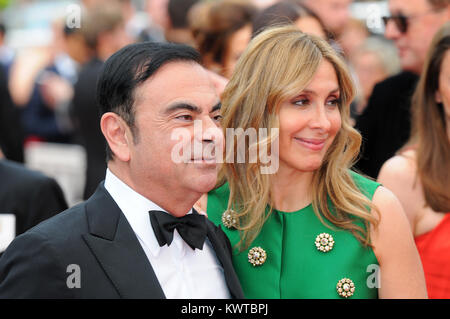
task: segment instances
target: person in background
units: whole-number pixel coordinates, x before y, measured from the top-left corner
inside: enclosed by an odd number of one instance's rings
[[[346,58],[350,58],[356,50],[363,45],[363,44],[371,35],[364,21],[351,17],[347,22],[341,32],[340,36],[338,40]]]
[[[192,33],[195,39],[196,47],[202,55],[204,65],[210,70],[226,78],[230,77],[236,63],[242,53],[250,40],[252,32],[252,21],[257,11],[256,7],[247,0],[221,0],[214,2],[202,2],[193,8],[190,14],[189,19]]]
[[[350,6],[353,0],[300,0],[300,2],[313,11],[318,16],[325,25],[327,29],[332,33],[334,38],[337,40],[339,39],[341,34],[349,20],[351,16],[350,13]]]
[[[349,105],[354,95],[354,86],[344,59],[324,39],[301,32],[296,26],[285,26],[266,30],[253,38],[240,60],[223,94],[222,105],[222,128],[226,138],[226,151],[219,175],[218,187],[203,197],[199,204],[213,222],[223,228],[234,248],[233,262],[247,298],[426,298],[426,288],[421,264],[406,217],[398,200],[389,190],[349,169],[358,154],[362,136],[350,126]],[[380,277],[372,281],[369,277],[375,270]],[[251,130],[265,132],[251,138]],[[260,156],[263,149],[269,156]],[[229,134],[230,129],[234,129],[236,134]],[[241,138],[250,141],[243,144]]]
[[[270,26],[285,24],[295,24],[301,31],[319,36],[325,39],[329,36],[324,25],[318,16],[306,7],[298,3],[290,1],[280,1],[270,6],[258,13],[253,22],[253,36],[254,36],[266,28]]]
[[[6,45],[6,34],[7,32],[6,25],[0,21],[0,66],[3,67],[6,72],[8,79],[9,77],[9,72],[12,65],[14,61],[15,55],[15,53],[13,49]]]
[[[8,86],[8,78],[7,71],[0,67],[0,147],[4,156],[8,159],[17,162],[24,163],[24,134],[20,118],[20,111],[13,103]]]
[[[168,28],[170,23],[170,19],[168,13],[168,0],[146,0],[146,11],[155,25],[159,27],[164,37],[164,31]]]
[[[146,15],[146,25],[141,31],[138,36],[137,39],[138,42],[152,41],[153,42],[165,42],[166,40],[164,36],[165,30],[169,28],[168,4],[168,0],[146,0],[144,3],[144,11]]]
[[[6,70],[0,68],[0,256],[14,238],[46,219],[60,212],[68,207],[62,190],[56,181],[39,172],[30,170],[23,165],[23,142],[24,138],[17,108],[13,105],[7,85],[7,77]]]
[[[8,160],[3,157],[0,149],[0,257],[13,239],[43,221],[68,208],[63,192],[56,180],[45,175],[40,172],[28,169],[23,164]]]
[[[356,82],[358,83],[359,93],[357,97],[354,109],[352,109],[352,118],[355,120],[364,110],[372,93],[374,86],[378,83],[389,77],[396,75],[401,71],[400,61],[395,46],[389,41],[381,37],[375,36],[369,36],[358,48],[354,48],[353,53],[349,56],[348,60],[356,75]]]
[[[168,0],[167,5],[167,9],[169,20],[168,26],[165,31],[165,39],[169,42],[186,44],[195,47],[195,40],[193,37],[190,27],[188,17],[190,9],[197,3],[200,1],[198,0]]]
[[[434,35],[441,26],[450,19],[450,0],[389,0],[389,8],[391,15],[383,18],[386,26],[385,37],[394,42],[399,54],[402,72],[386,79],[375,86],[364,111],[356,120],[355,128],[360,131],[363,138],[362,150],[360,159],[356,165],[356,169],[371,177],[376,178],[383,163],[394,155],[407,141],[410,135],[411,98],[424,64],[426,53]]]
[[[91,53],[82,36],[80,28],[70,28],[60,20],[54,23],[54,37],[57,41],[54,50],[53,56],[51,60],[38,74],[35,80],[30,98],[26,105],[22,108],[21,115],[21,119],[25,134],[25,144],[29,141],[39,141],[57,143],[73,143],[73,127],[69,113],[69,106],[73,96],[74,85],[77,81],[78,74],[80,67],[90,59]]]
[[[105,141],[99,127],[99,121],[98,106],[96,98],[96,83],[102,67],[105,60],[115,52],[132,41],[125,31],[124,19],[118,7],[110,4],[108,7],[100,7],[94,8],[87,12],[83,20],[81,31],[89,48],[93,51],[93,58],[83,65],[74,88],[74,94],[71,106],[71,113],[73,121],[75,137],[86,150],[87,160],[86,180],[83,198],[87,198],[93,194],[99,182],[104,179],[106,167],[105,160],[106,156],[105,147],[106,149]]]
[[[377,180],[397,195],[405,210],[423,263],[429,298],[450,299],[450,142],[450,22],[447,22],[434,38],[427,57],[422,74],[414,95],[412,108],[413,114],[411,136],[407,145],[400,150],[397,155],[387,161],[382,167]]]

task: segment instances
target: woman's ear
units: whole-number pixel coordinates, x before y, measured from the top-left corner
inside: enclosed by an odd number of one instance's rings
[[[130,161],[130,145],[133,141],[127,135],[127,131],[130,131],[129,127],[119,115],[115,113],[111,112],[107,112],[102,115],[100,123],[101,129],[104,136],[110,148],[114,155],[114,157],[121,161],[126,162]]]

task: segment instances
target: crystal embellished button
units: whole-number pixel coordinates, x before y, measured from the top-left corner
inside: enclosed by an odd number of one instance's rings
[[[267,254],[265,250],[260,247],[254,247],[250,249],[248,255],[248,261],[254,266],[259,266],[265,263],[267,256]]]
[[[332,250],[334,246],[335,242],[333,236],[327,233],[322,233],[318,235],[315,240],[315,245],[318,250],[324,252],[328,252]]]
[[[224,226],[230,229],[235,227],[237,225],[237,221],[236,214],[233,210],[226,210],[222,215],[221,221]]]
[[[336,289],[338,293],[341,297],[347,298],[352,296],[353,295],[355,290],[355,286],[352,280],[348,278],[342,278],[337,284]]]

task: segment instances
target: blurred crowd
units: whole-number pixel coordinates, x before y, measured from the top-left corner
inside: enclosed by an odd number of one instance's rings
[[[352,14],[352,6],[365,1],[339,0],[144,0],[140,1],[122,0],[82,0],[76,4],[81,8],[80,25],[70,22],[68,16],[62,16],[52,21],[52,43],[44,47],[28,47],[19,49],[9,46],[6,40],[10,31],[7,24],[0,21],[0,149],[6,159],[28,165],[26,153],[38,145],[50,143],[81,146],[85,153],[86,163],[77,174],[83,175],[83,190],[69,201],[69,206],[92,195],[99,182],[104,179],[106,170],[106,143],[100,130],[96,94],[96,81],[104,62],[115,52],[130,43],[148,41],[185,43],[196,48],[201,54],[204,66],[210,71],[219,92],[224,89],[237,61],[251,39],[262,30],[270,26],[282,24],[294,24],[302,31],[324,38],[345,57],[358,89],[350,110],[354,126],[361,132],[363,139],[361,158],[354,168],[375,179],[384,163],[398,152],[409,139],[411,130],[411,98],[424,66],[426,55],[434,34],[448,20],[449,0],[399,0],[375,1],[389,8],[386,18],[377,17],[385,26],[384,32],[374,33],[368,26],[367,21]]]

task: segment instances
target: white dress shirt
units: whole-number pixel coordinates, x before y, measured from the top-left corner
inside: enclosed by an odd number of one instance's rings
[[[138,239],[147,257],[153,268],[166,297],[170,299],[176,299],[181,298],[185,299],[230,298],[230,294],[224,278],[224,272],[208,239],[207,238],[202,250],[197,249],[193,250],[190,246],[186,244],[178,232],[174,229],[174,237],[170,246],[166,245],[160,247],[153,231],[149,216],[149,210],[164,210],[148,199],[136,192],[114,175],[111,171],[107,169],[104,186],[122,211]]]

